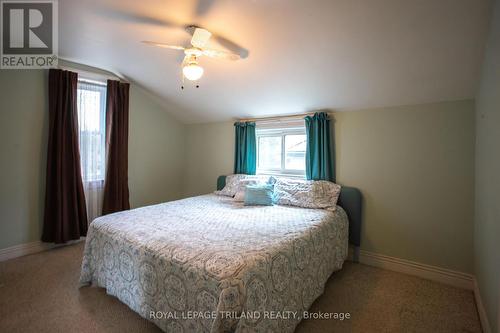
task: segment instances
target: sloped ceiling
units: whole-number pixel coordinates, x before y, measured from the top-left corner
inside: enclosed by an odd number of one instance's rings
[[[84,0],[61,0],[59,4],[59,53],[61,57],[84,64],[114,71],[139,84],[161,98],[178,119],[187,123],[219,121],[239,117],[291,114],[321,109],[342,110],[413,104],[470,98],[475,96],[489,19],[490,1],[486,0],[211,0]],[[141,45],[140,40],[153,40],[173,44],[188,45],[190,37],[182,27],[188,24],[200,25],[249,51],[246,59],[234,62],[202,58],[201,65],[206,69],[198,90],[189,84],[184,91],[180,89],[182,52]],[[214,40],[211,46],[221,48]]]

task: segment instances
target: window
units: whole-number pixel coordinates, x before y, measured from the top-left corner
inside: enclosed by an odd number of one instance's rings
[[[303,121],[287,124],[280,123],[261,125],[257,124],[256,134],[257,146],[257,173],[262,174],[274,174],[304,176],[305,171],[306,136]]]
[[[106,84],[98,82],[83,80],[79,80],[77,92],[78,115],[79,133],[79,140],[81,164],[83,183],[103,183],[105,175],[105,162],[106,158],[105,147],[105,124]]]

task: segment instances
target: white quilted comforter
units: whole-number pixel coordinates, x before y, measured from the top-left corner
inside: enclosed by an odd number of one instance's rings
[[[340,269],[347,255],[348,241],[348,223],[346,214],[340,207],[334,212],[324,210],[282,206],[260,207],[247,207],[228,198],[210,194],[103,216],[91,223],[86,240],[80,283],[85,284],[93,283],[106,289],[108,294],[115,296],[135,311],[168,332],[292,332],[301,319],[301,315],[324,290],[324,284],[333,271]]]

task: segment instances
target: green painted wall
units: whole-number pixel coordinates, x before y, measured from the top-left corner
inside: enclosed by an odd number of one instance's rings
[[[0,209],[1,213],[0,234],[0,249],[15,245],[39,240],[41,235],[45,184],[45,171],[48,131],[48,96],[47,84],[48,78],[47,71],[37,70],[0,70],[0,163],[1,167],[0,176]]]
[[[361,249],[465,272],[472,272],[474,177],[474,101],[463,101],[336,113],[335,118],[335,131],[337,166],[337,178],[339,183],[357,187],[363,192],[365,203],[365,213]],[[207,193],[214,190],[217,175],[231,173],[233,167],[234,135],[232,122],[188,125],[187,134],[186,195]]]
[[[233,122],[225,122],[223,123],[214,123],[190,125],[187,126],[187,142],[186,146],[187,150],[185,176],[186,181],[185,186],[185,196],[191,196],[205,194],[215,190],[217,176],[224,174],[229,174],[233,173],[234,161],[234,133]]]
[[[488,44],[487,46],[479,92],[476,105],[476,182],[474,253],[475,272],[483,303],[493,332],[500,332],[500,2],[496,1]]]
[[[0,209],[1,213],[0,234],[0,249],[20,244],[39,240],[42,228],[48,124],[47,71],[41,70],[0,70],[0,149],[1,153],[0,192]],[[130,94],[129,183],[132,207],[140,206],[180,198],[183,190],[181,177],[185,154],[185,126],[170,116],[166,110],[151,96],[136,85],[132,85]]]
[[[474,102],[462,101],[335,114],[337,173],[339,183],[357,187],[363,192],[365,212],[362,231],[362,248],[369,251],[464,272],[472,273],[474,175]]]
[[[156,98],[136,85],[132,85],[130,93],[130,111],[129,156],[129,175],[130,201],[133,208],[182,198],[184,183],[182,177],[185,160],[185,126],[172,117],[165,108],[156,102]]]

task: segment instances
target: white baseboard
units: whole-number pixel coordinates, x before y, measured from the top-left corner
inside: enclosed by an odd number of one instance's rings
[[[477,281],[475,277],[473,279],[473,287],[476,304],[480,321],[483,332],[484,333],[491,333],[491,329],[487,315],[483,304],[482,299]]]
[[[39,241],[16,245],[5,249],[0,249],[0,262],[3,261],[41,252],[58,247],[68,245],[74,244],[84,239],[83,236],[81,239],[68,242],[64,244],[60,244],[46,243]]]
[[[456,287],[473,291],[477,309],[483,333],[492,333],[491,328],[482,300],[477,281],[473,275],[420,263],[379,254],[363,250],[359,250],[359,254],[358,258],[360,263],[376,267],[420,277]],[[354,254],[354,250],[350,247],[348,259],[352,259]]]
[[[474,289],[473,280],[473,275],[456,271],[402,259],[379,254],[363,250],[359,250],[359,262],[363,264],[398,272],[419,277],[426,279],[435,281],[460,288],[465,289],[472,290]],[[352,251],[350,251],[349,258],[352,258]]]

